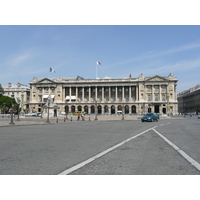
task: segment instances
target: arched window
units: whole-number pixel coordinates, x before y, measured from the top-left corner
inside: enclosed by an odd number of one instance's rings
[[[115,114],[115,106],[113,104],[111,107],[111,114]]]
[[[136,106],[132,106],[131,111],[131,113],[136,113]]]
[[[120,104],[118,107],[118,111],[122,111],[122,106]]]
[[[75,106],[71,106],[71,112],[75,112]]]
[[[91,106],[91,114],[94,114],[95,112],[95,106]]]
[[[87,115],[88,113],[88,106],[84,106],[84,111]]]
[[[129,114],[129,106],[127,104],[125,107],[125,114]]]
[[[100,105],[97,107],[98,113],[99,114],[103,113],[102,112],[102,107]]]
[[[78,111],[82,111],[82,106],[78,106]]]
[[[109,110],[107,105],[105,106],[104,107],[104,113],[107,114],[108,114]]]
[[[69,111],[69,106],[65,106],[65,112],[68,113]]]

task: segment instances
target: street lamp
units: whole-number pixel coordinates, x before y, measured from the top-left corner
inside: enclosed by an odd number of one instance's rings
[[[149,108],[148,109],[148,113],[152,112],[151,111],[151,104],[148,104]]]
[[[93,120],[98,120],[97,117],[97,100],[95,100],[95,119]]]
[[[13,121],[13,109],[14,105],[12,103],[11,112],[11,120],[9,124],[11,125],[15,125],[15,123]]]
[[[48,108],[47,119],[46,123],[50,123],[49,118],[49,109],[51,98],[50,100],[51,96],[49,94],[47,101],[48,105],[47,110]]]
[[[124,103],[123,101],[122,112],[122,120],[124,120]]]

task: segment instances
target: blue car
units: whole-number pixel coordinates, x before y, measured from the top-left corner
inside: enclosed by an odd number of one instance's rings
[[[141,120],[142,122],[147,121],[148,122],[159,121],[159,115],[152,113],[148,113],[142,117]]]

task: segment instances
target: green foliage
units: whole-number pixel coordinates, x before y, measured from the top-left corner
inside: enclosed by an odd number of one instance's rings
[[[0,108],[3,114],[4,112],[7,113],[8,113],[10,109],[12,106],[13,105],[14,107],[13,108],[16,113],[19,108],[19,104],[16,103],[15,99],[11,98],[7,96],[0,96]]]
[[[0,83],[0,97],[3,96],[4,92],[4,90],[2,86],[1,85]]]

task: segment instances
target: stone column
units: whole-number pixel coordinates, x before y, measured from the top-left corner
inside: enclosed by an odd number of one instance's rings
[[[124,103],[124,86],[122,86],[122,100]]]
[[[89,103],[91,100],[91,87],[89,85]]]
[[[139,101],[139,91],[138,93],[139,89],[139,86],[136,85],[136,101]]]
[[[66,100],[65,91],[65,87],[63,87],[63,90],[62,95],[63,93],[62,98],[62,102],[65,102]]]
[[[69,101],[71,104],[71,85],[69,88]]]
[[[84,85],[82,88],[82,100],[84,103]]]
[[[159,101],[162,101],[161,89],[161,85],[159,85]]]
[[[131,101],[131,86],[129,86],[129,101]]]
[[[97,102],[97,86],[95,86],[95,99]]]
[[[152,102],[156,101],[155,100],[154,91],[154,85],[151,86],[152,90]]]
[[[102,100],[104,103],[104,87],[102,85]]]
[[[76,103],[78,99],[78,88],[76,86]]]
[[[115,92],[115,100],[116,102],[118,98],[118,94],[117,87],[116,85]]]
[[[108,100],[110,103],[111,99],[111,87],[109,85],[109,100]]]

